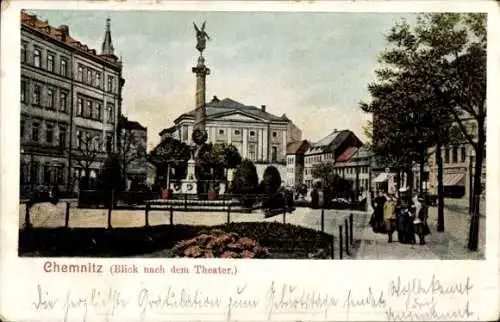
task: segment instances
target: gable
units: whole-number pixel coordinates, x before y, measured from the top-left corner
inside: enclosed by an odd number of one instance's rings
[[[244,113],[238,112],[233,112],[233,113],[221,115],[214,115],[209,118],[212,120],[216,120],[235,121],[263,121],[265,120]]]

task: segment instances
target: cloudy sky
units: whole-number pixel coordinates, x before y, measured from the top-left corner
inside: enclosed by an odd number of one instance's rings
[[[359,101],[369,99],[367,84],[373,80],[377,54],[387,47],[385,35],[394,23],[404,18],[414,20],[413,16],[407,14],[351,13],[277,13],[130,11],[56,11],[38,10],[34,12],[55,26],[67,24],[73,37],[100,51],[107,16],[111,17],[113,42],[116,54],[123,57],[125,85],[123,90],[124,110],[129,117],[148,127],[148,144],[150,148],[159,142],[159,131],[172,125],[172,121],[182,113],[194,109],[195,77],[190,70],[198,57],[193,20],[199,25],[207,20],[206,30],[211,38],[204,53],[211,74],[207,79],[207,100],[215,95],[221,98],[229,97],[244,104],[257,106],[266,105],[269,112],[280,116],[284,113],[302,129],[304,139],[315,141],[336,129],[351,129],[364,140],[362,128],[370,117],[358,108]]]

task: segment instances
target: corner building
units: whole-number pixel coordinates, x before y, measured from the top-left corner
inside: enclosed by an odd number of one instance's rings
[[[62,192],[73,192],[78,189],[79,178],[87,175],[92,183],[96,179],[100,168],[108,153],[117,151],[117,142],[116,138],[118,117],[121,113],[123,80],[121,61],[115,56],[111,38],[110,19],[106,21],[105,35],[100,54],[70,36],[70,28],[65,25],[54,27],[35,15],[21,11],[21,48],[20,52],[21,72],[20,97],[21,107],[20,142],[21,146],[20,167],[20,177],[21,195],[26,195],[39,185],[50,186],[57,185]]]

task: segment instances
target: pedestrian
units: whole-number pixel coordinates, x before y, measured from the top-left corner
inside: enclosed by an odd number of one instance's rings
[[[385,233],[384,214],[384,205],[387,200],[386,195],[385,197],[384,191],[380,190],[378,191],[378,195],[377,197],[373,199],[372,204],[374,211],[370,220],[370,224],[372,228],[372,230],[376,233]]]
[[[428,209],[427,205],[425,205],[423,196],[419,195],[414,195],[413,201],[415,206],[415,210],[413,224],[415,233],[419,236],[419,245],[425,245],[425,236],[431,233],[427,223]]]
[[[388,243],[392,243],[392,236],[394,232],[396,229],[396,201],[393,195],[388,195],[390,196],[386,196],[387,200],[384,204],[384,208],[383,212],[384,218],[384,222],[385,230],[388,235]]]

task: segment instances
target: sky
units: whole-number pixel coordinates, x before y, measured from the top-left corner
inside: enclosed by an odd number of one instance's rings
[[[73,11],[31,10],[54,26],[69,25],[71,36],[100,52],[104,34],[106,17],[110,16],[113,43],[116,55],[122,57],[124,66],[123,111],[131,119],[139,122],[148,128],[148,147],[151,148],[161,140],[158,134],[162,129],[172,126],[174,118],[195,108],[195,76],[190,69],[196,64],[198,55],[193,21],[199,26],[206,20],[206,31],[211,39],[207,44],[204,56],[211,73],[207,78],[207,101],[216,96],[221,99],[228,97],[244,104],[256,106],[267,105],[267,111],[278,116],[285,114],[301,129],[303,138],[315,142],[336,129],[349,129],[365,141],[363,128],[371,117],[359,109],[359,102],[370,100],[366,85],[375,80],[377,66],[377,55],[388,46],[385,36],[392,26],[402,19],[415,20],[412,14],[362,13],[215,12],[123,11]]]

